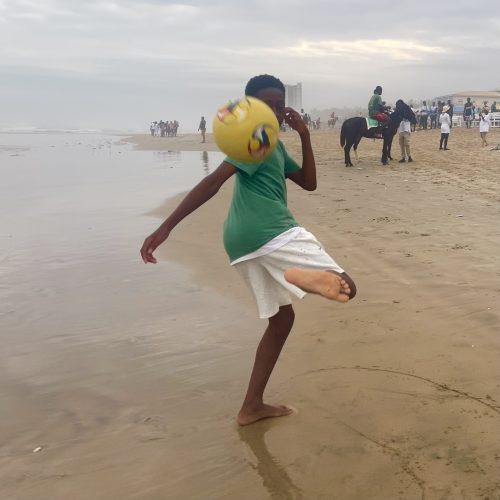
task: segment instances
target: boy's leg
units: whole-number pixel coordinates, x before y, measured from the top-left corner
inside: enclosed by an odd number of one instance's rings
[[[238,425],[247,425],[264,418],[284,416],[291,414],[293,410],[285,406],[272,406],[263,403],[263,394],[270,376],[285,342],[292,328],[294,320],[294,312],[291,305],[287,305],[279,308],[278,313],[269,319],[269,324],[258,346],[250,380],[246,395],[237,418]]]
[[[304,291],[320,295],[328,299],[344,303],[355,296],[355,285],[353,280],[345,273],[340,274],[333,271],[322,271],[300,268],[290,268],[285,273],[285,278],[288,282],[293,284]]]

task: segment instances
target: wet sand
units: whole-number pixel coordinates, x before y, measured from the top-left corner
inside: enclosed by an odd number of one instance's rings
[[[500,152],[481,148],[477,130],[452,130],[448,151],[437,151],[439,134],[436,130],[412,134],[412,164],[380,165],[380,143],[363,139],[358,150],[361,162],[345,169],[337,130],[312,132],[320,186],[311,194],[289,184],[289,204],[299,223],[312,231],[357,283],[359,293],[353,303],[342,305],[309,296],[295,304],[296,323],[268,387],[268,401],[298,407],[299,414],[238,429],[233,421],[244,394],[255,350],[266,323],[258,320],[250,294],[228,263],[221,242],[222,223],[231,197],[231,183],[173,232],[170,240],[159,251],[161,262],[133,274],[133,289],[117,304],[106,290],[106,266],[95,266],[92,272],[100,276],[101,286],[90,289],[88,300],[114,305],[108,309],[95,306],[96,323],[108,325],[80,338],[73,338],[54,356],[58,336],[42,346],[51,368],[26,367],[21,388],[17,380],[3,379],[2,410],[4,445],[0,450],[2,497],[21,499],[263,499],[418,499],[497,498],[500,493],[499,471],[500,453],[499,327],[498,184]],[[195,151],[216,149],[209,135],[207,145],[196,135],[167,139],[138,136],[131,139],[142,149]],[[9,368],[19,365],[31,339],[27,337],[9,360]],[[299,140],[289,132],[282,137],[290,152],[300,159]],[[151,216],[163,219],[180,197],[150,211]],[[490,145],[500,144],[500,129],[489,134]],[[143,236],[160,221],[146,224]],[[398,144],[393,145],[393,157],[399,159]]]

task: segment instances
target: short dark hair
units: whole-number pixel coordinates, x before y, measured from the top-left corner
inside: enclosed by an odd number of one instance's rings
[[[245,90],[245,96],[251,96],[256,97],[257,93],[263,89],[269,87],[278,89],[285,93],[285,87],[283,83],[277,78],[271,75],[263,74],[254,77],[250,79],[246,85]]]

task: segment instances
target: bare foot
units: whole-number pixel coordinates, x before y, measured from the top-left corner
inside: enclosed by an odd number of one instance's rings
[[[259,407],[246,410],[242,408],[239,413],[237,417],[237,423],[241,426],[245,426],[253,423],[261,419],[285,416],[287,416],[295,412],[293,409],[283,405],[278,406],[274,406],[263,404]]]
[[[349,300],[350,288],[347,282],[339,276],[331,272],[313,270],[298,268],[290,268],[285,273],[285,279],[303,290],[312,293],[320,295],[328,299],[344,303]]]

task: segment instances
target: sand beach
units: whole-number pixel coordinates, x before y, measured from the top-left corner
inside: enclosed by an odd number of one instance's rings
[[[279,435],[281,426],[302,435],[296,441],[290,473],[302,495],[290,493],[275,498],[456,498],[500,494],[495,475],[499,468],[498,448],[499,354],[499,273],[498,186],[500,152],[489,149],[500,142],[500,131],[495,130],[489,135],[490,148],[481,148],[477,130],[453,129],[448,151],[438,151],[439,131],[419,131],[411,135],[414,163],[397,164],[400,154],[396,136],[390,168],[380,165],[380,141],[363,140],[359,148],[360,161],[352,168],[344,168],[338,130],[314,131],[312,135],[319,173],[319,190],[309,194],[290,184],[289,202],[300,223],[313,232],[358,282],[359,297],[346,308],[310,296],[296,305],[297,322],[276,377],[285,379],[286,391],[275,396],[298,406],[301,414],[287,421],[258,424]],[[220,230],[231,192],[230,186],[175,231],[174,241],[160,250],[163,257],[176,259],[192,268],[196,281],[254,306],[246,290],[225,262]],[[198,135],[180,138],[182,150],[217,148],[209,134],[206,144],[200,144]],[[287,148],[300,160],[300,146],[296,134],[288,133],[282,135]],[[140,137],[133,139],[139,149],[157,147],[158,141]],[[285,428],[273,453],[287,442]],[[170,206],[157,211],[159,217],[167,215]],[[174,147],[174,139],[166,139],[165,149]],[[247,429],[248,436],[258,435],[259,430]]]
[[[499,190],[500,152],[490,149],[500,143],[500,129],[490,131],[488,148],[481,148],[478,130],[452,129],[448,151],[439,151],[439,130],[418,131],[411,136],[413,163],[398,164],[399,146],[395,141],[391,166],[380,165],[381,142],[363,139],[353,168],[345,168],[337,129],[311,132],[318,170],[318,190],[308,193],[289,183],[289,204],[299,223],[315,234],[341,266],[345,268],[358,284],[358,296],[345,306],[310,296],[295,303],[296,323],[269,384],[268,401],[297,407],[296,415],[238,428],[234,420],[245,390],[256,347],[264,328],[248,290],[228,262],[222,246],[222,225],[231,195],[231,181],[220,193],[176,228],[168,242],[158,250],[159,265],[145,267],[138,256],[141,242],[183,197],[161,198],[159,186],[154,187],[155,196],[148,199],[146,182],[137,187],[144,196],[134,202],[127,237],[110,251],[102,242],[83,257],[79,274],[70,274],[86,291],[76,306],[65,291],[41,286],[45,278],[33,276],[25,291],[39,306],[29,307],[24,319],[12,304],[1,316],[8,330],[3,357],[0,462],[0,497],[21,500],[41,499],[234,500],[302,499],[307,500],[500,499],[500,431]],[[204,145],[197,134],[168,138],[140,135],[117,139],[120,149],[126,149],[130,163],[142,161],[140,154],[218,151],[209,133]],[[300,142],[294,133],[281,134],[290,153],[300,161]],[[79,324],[79,336],[68,336],[68,324]],[[71,264],[50,260],[51,270]],[[118,219],[104,229],[122,227]],[[41,324],[44,335],[33,345]],[[50,324],[44,319],[54,309]]]

